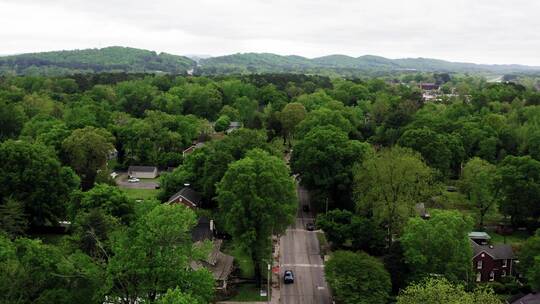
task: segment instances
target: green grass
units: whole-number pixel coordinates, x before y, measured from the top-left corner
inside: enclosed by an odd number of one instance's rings
[[[255,284],[240,284],[242,285],[237,285],[237,294],[228,300],[229,301],[247,302],[260,301],[267,301],[267,297],[261,297],[260,295],[260,291],[256,286]]]
[[[157,178],[140,178],[140,183],[158,183],[158,185],[160,181],[160,177],[155,177]]]
[[[134,199],[142,199],[140,200],[151,199],[156,198],[159,191],[158,189],[139,189],[125,188],[121,188],[126,194],[129,198]]]
[[[246,251],[245,251],[239,246],[230,241],[224,249],[224,253],[228,254],[234,257],[236,263],[237,263],[240,270],[240,276],[243,278],[249,279],[254,277],[254,264],[251,258]]]
[[[514,246],[518,246],[522,244],[526,239],[530,237],[530,235],[525,231],[516,231],[510,235],[505,236],[495,233],[497,232],[492,231],[488,231],[488,232],[491,237],[491,243],[495,244],[500,243],[505,243],[510,244]]]

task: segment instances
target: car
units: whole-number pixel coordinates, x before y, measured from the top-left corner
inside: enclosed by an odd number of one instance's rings
[[[140,181],[140,179],[133,177],[131,178],[129,178],[128,181],[130,183],[136,183]]]
[[[309,205],[303,205],[302,209],[303,209],[304,212],[309,212],[310,210],[310,209]]]
[[[292,271],[290,270],[286,270],[284,273],[284,283],[286,284],[290,284],[294,283],[294,275]]]
[[[308,222],[306,225],[306,229],[309,231],[311,231],[315,230],[315,224],[312,222]]]

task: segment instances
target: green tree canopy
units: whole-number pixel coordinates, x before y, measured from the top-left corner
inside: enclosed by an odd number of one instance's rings
[[[11,198],[22,203],[27,217],[31,225],[42,225],[49,224],[54,225],[65,216],[66,203],[71,192],[79,186],[79,180],[71,168],[63,167],[52,152],[46,147],[40,144],[32,144],[27,142],[9,140],[0,144],[0,159],[4,160],[0,163],[0,202],[5,203],[6,199]]]
[[[230,164],[224,176],[217,186],[217,199],[220,211],[225,222],[226,230],[232,235],[234,240],[241,244],[250,254],[252,259],[256,264],[256,275],[260,276],[260,265],[270,257],[271,235],[282,232],[293,221],[297,205],[297,200],[294,183],[289,174],[289,170],[284,161],[259,149],[255,149],[247,153],[245,158]]]
[[[422,160],[419,154],[409,149],[397,146],[390,149],[383,150],[368,158],[354,169],[355,185],[355,194],[357,201],[357,208],[362,214],[373,215],[374,219],[380,224],[386,225],[388,229],[388,240],[391,244],[394,233],[399,233],[408,218],[415,214],[415,205],[426,201],[431,196],[435,189],[433,179],[433,172]]]
[[[387,303],[391,286],[390,276],[380,261],[362,252],[355,253],[347,251],[336,251],[325,265],[325,275],[332,290],[335,298],[339,303],[350,304],[359,304],[378,303],[382,304]]]
[[[540,215],[540,162],[533,159],[529,156],[518,157],[514,156],[507,156],[500,164],[498,168],[498,178],[496,186],[500,191],[502,195],[500,205],[500,209],[503,214],[511,217],[512,224],[516,225],[530,218],[537,219]]]
[[[89,190],[94,184],[99,169],[104,169],[109,153],[115,147],[112,145],[113,137],[109,132],[103,129],[97,129],[93,127],[84,127],[86,128],[74,130],[70,136],[63,140],[62,147],[66,160],[81,178],[81,185],[83,190]]]
[[[409,219],[402,236],[400,240],[404,250],[405,261],[409,264],[415,278],[420,278],[431,275],[442,275],[451,281],[468,280],[471,275],[471,268],[472,250],[468,234],[472,228],[472,224],[470,220],[457,211],[452,211],[434,210],[432,216],[429,220],[425,220],[418,217]]]
[[[372,152],[371,148],[369,144],[353,140],[349,140],[346,133],[336,127],[329,126],[325,127],[317,127],[312,130],[301,140],[295,145],[291,159],[291,167],[293,172],[301,175],[301,183],[310,189],[319,189],[332,198],[347,197],[347,194],[351,193],[352,177],[352,169],[355,162],[360,162]],[[345,207],[350,207],[345,204]]]
[[[464,168],[460,185],[461,191],[466,194],[478,216],[478,225],[483,226],[485,217],[487,213],[497,206],[498,192],[499,190],[496,186],[497,167],[482,159],[475,157],[467,162]]]
[[[472,292],[467,292],[463,285],[455,285],[444,279],[435,279],[431,278],[419,283],[414,283],[402,291],[397,298],[397,304],[422,304],[426,303],[435,304],[501,304],[503,303],[499,298],[492,290],[485,287],[479,287]]]
[[[191,238],[191,231],[196,223],[195,213],[185,206],[176,204],[170,205],[161,205],[147,202],[140,206],[137,221],[128,228],[116,231],[112,236],[112,253],[107,266],[108,285],[110,289],[108,293],[111,297],[122,299],[122,303],[133,303],[137,301],[155,301],[160,294],[165,294],[169,289],[176,288],[185,293],[189,293],[196,299],[204,303],[213,298],[213,290],[214,282],[211,273],[205,269],[195,271],[191,269],[190,262],[207,254],[193,245]]]

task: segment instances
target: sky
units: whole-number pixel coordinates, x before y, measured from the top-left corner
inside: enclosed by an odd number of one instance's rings
[[[423,57],[475,63],[540,65],[540,0],[374,0],[169,0],[0,0],[0,55],[59,50],[127,46],[180,55],[201,54],[216,56],[244,52],[265,52],[287,55],[295,54],[311,58],[333,54],[343,54],[356,57],[368,54],[392,58]]]

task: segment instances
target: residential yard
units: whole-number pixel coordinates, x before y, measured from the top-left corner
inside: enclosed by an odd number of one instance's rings
[[[159,191],[158,189],[145,189],[125,188],[121,188],[126,194],[129,198],[136,199],[144,200],[147,199],[151,199],[156,198]]]
[[[259,288],[257,288],[255,284],[242,284],[236,286],[236,290],[238,293],[234,296],[227,300],[228,301],[248,302],[261,301],[267,301],[267,297],[261,297]]]

